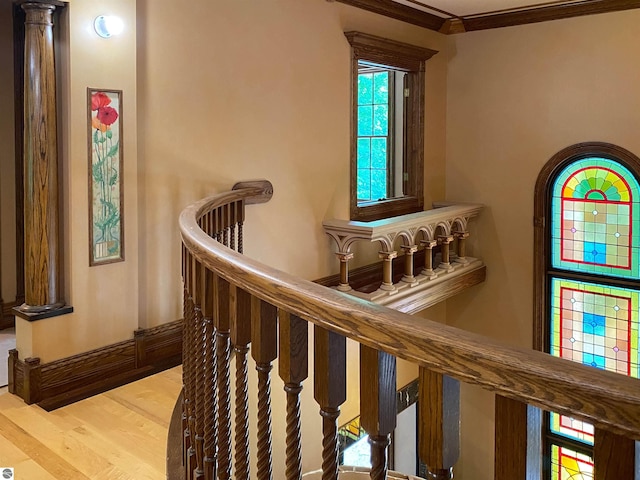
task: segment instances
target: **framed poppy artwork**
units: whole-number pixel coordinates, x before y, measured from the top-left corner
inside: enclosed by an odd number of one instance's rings
[[[94,89],[88,88],[88,97],[89,203],[89,249],[91,266],[124,261],[123,172],[122,120],[122,90],[112,90]]]

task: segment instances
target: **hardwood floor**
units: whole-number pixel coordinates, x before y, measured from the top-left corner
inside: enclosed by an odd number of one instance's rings
[[[181,366],[47,413],[36,405],[28,406],[18,398],[0,390],[0,467],[14,467],[16,480],[83,480],[88,479],[111,480],[165,480],[167,434],[170,417],[181,387]]]

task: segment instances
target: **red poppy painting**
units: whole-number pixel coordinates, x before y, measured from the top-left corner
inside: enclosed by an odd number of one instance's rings
[[[123,199],[123,182],[122,175],[123,167],[122,144],[122,92],[118,90],[106,90],[88,89],[89,164],[89,227],[90,265],[118,262],[124,260]]]

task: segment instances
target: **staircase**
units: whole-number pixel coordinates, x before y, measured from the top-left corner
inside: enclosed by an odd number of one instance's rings
[[[268,201],[273,190],[267,181],[239,183],[229,192],[204,199],[184,209],[179,220],[182,238],[184,288],[183,395],[176,406],[181,418],[169,438],[169,452],[179,452],[180,459],[169,459],[186,479],[272,479],[274,461],[284,463],[286,480],[302,479],[302,458],[321,458],[321,473],[306,478],[338,479],[339,473],[337,439],[339,409],[346,399],[346,338],[360,343],[361,422],[370,437],[372,466],[368,476],[374,480],[391,479],[387,456],[396,419],[396,357],[412,362],[419,367],[419,453],[428,468],[427,478],[437,480],[451,479],[459,450],[459,418],[456,406],[461,381],[496,393],[496,480],[523,480],[536,477],[535,447],[540,444],[540,429],[535,434],[540,410],[552,410],[596,425],[596,465],[602,465],[597,480],[619,480],[607,464],[633,460],[616,458],[616,446],[640,438],[640,381],[531,350],[513,347],[494,340],[387,308],[366,298],[309,282],[261,264],[243,255],[244,206]],[[318,451],[302,450],[301,416],[302,385],[313,368],[313,394],[321,412],[316,421],[323,439]],[[286,399],[284,448],[274,448],[280,439],[272,436],[271,371],[276,360]],[[257,388],[250,388],[249,356],[255,366]],[[256,405],[255,419],[249,419],[249,404]],[[314,330],[311,350],[308,343],[309,329]]]

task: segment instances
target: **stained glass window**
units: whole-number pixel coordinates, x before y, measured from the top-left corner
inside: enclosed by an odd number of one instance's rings
[[[565,165],[554,178],[550,191],[550,263],[547,275],[549,296],[548,327],[548,353],[592,367],[640,378],[639,347],[639,332],[640,291],[627,281],[640,279],[640,191],[637,179],[626,166],[612,158],[592,156],[573,161]],[[594,469],[591,455],[594,438],[594,427],[586,422],[551,412],[547,418],[548,471],[552,480],[594,480]]]
[[[363,73],[358,74],[357,144],[357,193],[358,201],[372,201],[387,198],[389,185],[389,158],[391,142],[390,133],[392,129],[390,122],[390,95],[391,71],[385,70],[377,72]]]
[[[579,453],[568,448],[553,445],[551,451],[551,480],[594,480],[594,467],[592,457]]]
[[[560,173],[554,185],[552,203],[552,215],[553,267],[576,271],[624,277],[638,277],[639,269],[638,250],[640,238],[637,234],[640,222],[638,207],[638,184],[626,168],[614,161],[602,158],[588,158],[571,164]]]

